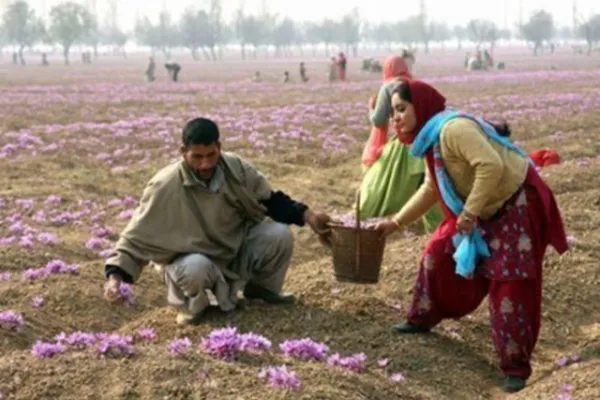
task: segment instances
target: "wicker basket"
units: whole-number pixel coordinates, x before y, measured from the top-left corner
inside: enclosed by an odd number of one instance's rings
[[[350,227],[335,224],[331,224],[332,236],[332,245],[334,272],[337,281],[369,284],[378,283],[385,245],[385,239],[381,239],[380,233],[373,229],[368,229],[360,228],[360,194],[357,195],[356,216],[356,226]]]

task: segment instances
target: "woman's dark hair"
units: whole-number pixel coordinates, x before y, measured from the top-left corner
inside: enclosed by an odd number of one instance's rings
[[[412,104],[412,97],[410,89],[410,87],[407,81],[403,81],[393,90],[392,95],[396,93],[399,95],[401,99],[407,102]]]

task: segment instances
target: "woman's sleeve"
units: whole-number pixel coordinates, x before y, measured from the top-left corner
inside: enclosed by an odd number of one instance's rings
[[[431,209],[436,204],[437,198],[433,186],[433,182],[430,176],[428,168],[426,169],[424,182],[415,193],[402,208],[392,219],[400,226],[405,226],[409,225],[421,217]]]
[[[391,99],[387,89],[387,85],[382,85],[378,95],[375,107],[370,113],[370,119],[372,124],[376,127],[382,128],[388,125],[392,112],[391,103]]]
[[[474,171],[475,178],[472,189],[465,201],[464,210],[475,216],[479,216],[491,195],[497,190],[504,170],[504,163],[500,156],[491,145],[484,133],[475,122],[467,119],[457,119],[447,124],[443,129],[440,140],[441,153],[443,157],[455,157],[465,160]]]

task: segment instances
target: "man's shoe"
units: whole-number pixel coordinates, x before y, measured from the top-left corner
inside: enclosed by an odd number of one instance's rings
[[[260,299],[270,304],[294,304],[296,300],[295,295],[283,295],[279,293],[276,293],[256,285],[249,284],[245,286],[243,293],[245,298],[251,300]]]
[[[202,312],[194,314],[190,314],[186,312],[179,312],[176,317],[176,321],[178,325],[187,325],[196,326],[200,324],[203,316],[205,312]]]
[[[509,375],[505,377],[505,378],[503,386],[503,390],[508,393],[515,393],[520,391],[525,388],[526,384],[526,380],[515,376],[511,376]]]
[[[228,314],[232,313],[236,309],[229,311],[225,312],[221,310],[219,306],[209,305],[208,307],[198,313],[192,314],[186,311],[180,311],[177,315],[176,320],[177,324],[182,325],[186,325],[197,326],[201,324],[205,319],[207,313]]]
[[[404,334],[412,334],[427,333],[431,331],[431,328],[423,326],[415,325],[408,322],[397,324],[392,325],[392,329],[397,333]]]

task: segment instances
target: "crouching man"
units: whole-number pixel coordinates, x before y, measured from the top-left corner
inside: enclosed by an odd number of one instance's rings
[[[246,299],[260,299],[273,304],[289,304],[295,301],[294,296],[280,294],[293,251],[293,237],[288,225],[309,225],[323,243],[329,242],[328,215],[314,211],[304,204],[293,200],[283,192],[273,190],[265,177],[257,169],[237,155],[221,151],[218,126],[210,119],[198,118],[187,122],[182,134],[181,160],[162,169],[148,183],[132,218],[122,233],[105,266],[105,299],[110,302],[121,302],[120,289],[121,281],[132,284],[139,280],[143,267],[151,262],[161,267],[167,290],[167,302],[180,310],[177,323],[197,324],[209,305],[206,289],[213,291],[222,311],[230,311],[236,308],[238,291],[242,290]]]

